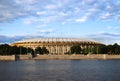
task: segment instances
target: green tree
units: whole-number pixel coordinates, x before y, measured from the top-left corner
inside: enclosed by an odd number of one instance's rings
[[[18,47],[16,46],[12,46],[10,50],[11,55],[12,54],[15,54],[16,55],[20,53],[20,51]]]
[[[111,45],[109,45],[107,46],[108,50],[108,54],[113,54],[113,46]]]
[[[42,48],[41,47],[37,47],[35,50],[35,54],[43,54]]]
[[[113,51],[112,49],[113,54],[120,54],[120,47],[116,42],[112,47]]]
[[[0,44],[0,55],[10,55],[10,47],[11,49],[10,45],[6,44],[2,44],[1,46]]]
[[[73,55],[74,53],[77,54],[81,54],[82,50],[80,46],[81,45],[75,45],[71,47],[70,50]]]
[[[83,48],[85,49],[82,49],[82,53],[86,55],[89,53],[87,48]]]
[[[99,48],[98,53],[101,54],[107,54],[108,53],[108,49],[106,45],[100,45]]]
[[[92,52],[93,54],[97,54],[98,52],[98,48],[100,47],[96,46],[92,48]]]
[[[20,46],[19,48],[21,49],[21,54],[27,54],[27,48],[25,47]]]
[[[34,50],[31,48],[27,48],[27,54],[32,54],[33,55],[34,54]]]
[[[45,48],[47,47],[42,47],[42,50],[43,54],[48,54],[49,53],[48,49]]]

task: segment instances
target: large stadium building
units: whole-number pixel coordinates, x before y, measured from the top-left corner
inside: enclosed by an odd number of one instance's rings
[[[64,54],[70,51],[70,48],[74,45],[78,45],[79,44],[82,49],[86,48],[91,49],[96,46],[102,45],[102,43],[95,41],[86,39],[76,38],[34,38],[32,39],[28,39],[16,42],[17,43],[15,43],[11,45],[22,46],[28,48],[36,49],[34,48],[39,47],[46,47],[49,51],[50,54]]]

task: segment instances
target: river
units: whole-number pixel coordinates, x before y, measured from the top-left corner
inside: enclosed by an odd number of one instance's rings
[[[38,60],[40,61],[34,60],[25,60],[23,61],[1,61],[0,64],[0,81],[120,81],[120,60]]]

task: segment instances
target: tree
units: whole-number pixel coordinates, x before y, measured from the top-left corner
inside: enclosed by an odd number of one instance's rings
[[[120,54],[120,46],[116,43],[112,46],[113,48],[112,47],[113,50],[113,54]]]
[[[113,46],[111,45],[109,45],[107,46],[108,50],[108,54],[113,54]]]
[[[42,50],[43,54],[48,54],[50,52],[45,48],[47,47],[42,47]]]
[[[93,54],[97,54],[98,52],[98,46],[96,46],[92,48],[92,52]]]
[[[86,55],[89,53],[88,48],[84,48],[83,50],[82,48],[82,53]]]
[[[82,50],[80,46],[81,45],[75,45],[71,47],[70,50],[73,55],[74,53],[77,54],[81,54]]]
[[[14,55],[20,54],[20,51],[18,47],[16,46],[12,46],[10,50],[11,55],[12,54],[16,54]]]
[[[34,50],[31,48],[27,48],[27,54],[31,54],[34,55]]]
[[[27,54],[27,48],[20,46],[19,49],[20,49],[20,53],[23,54]]]
[[[100,45],[99,48],[98,53],[101,54],[107,54],[108,53],[108,49],[106,45]]]
[[[3,44],[1,45],[0,46],[0,54],[3,55],[10,55],[10,46],[7,44]]]
[[[41,47],[37,47],[35,50],[35,54],[43,54],[42,48]]]

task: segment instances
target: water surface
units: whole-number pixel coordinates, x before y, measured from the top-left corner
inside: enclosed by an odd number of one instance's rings
[[[0,81],[120,81],[120,60],[42,60],[38,61],[32,60],[28,60],[24,61],[14,61],[4,62],[0,62]]]

